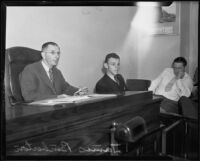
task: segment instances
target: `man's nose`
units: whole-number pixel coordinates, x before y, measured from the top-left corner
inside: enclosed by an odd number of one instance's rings
[[[60,55],[58,53],[54,55],[56,56],[54,57],[59,58]]]

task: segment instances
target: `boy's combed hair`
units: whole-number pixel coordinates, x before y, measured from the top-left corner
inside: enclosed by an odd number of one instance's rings
[[[110,58],[120,59],[120,57],[115,53],[111,53],[107,54],[104,62],[107,63]]]
[[[58,46],[58,44],[54,42],[47,42],[42,45],[42,49],[40,50],[44,51],[48,46],[49,45]]]
[[[182,63],[184,67],[187,65],[187,62],[185,58],[183,57],[178,57],[174,59],[173,64],[176,63]]]

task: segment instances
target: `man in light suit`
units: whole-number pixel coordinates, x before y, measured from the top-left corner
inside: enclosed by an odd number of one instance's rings
[[[73,86],[66,82],[60,70],[55,67],[58,63],[60,56],[60,49],[58,45],[56,43],[52,42],[47,42],[42,45],[42,49],[41,53],[42,57],[42,60],[26,66],[22,72],[19,76],[19,80],[21,88],[22,95],[25,101],[31,101],[40,100],[44,99],[65,97],[68,95],[80,94],[84,94],[87,93],[87,88],[79,89]]]

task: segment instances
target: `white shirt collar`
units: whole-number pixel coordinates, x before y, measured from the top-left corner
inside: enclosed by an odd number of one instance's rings
[[[41,62],[46,72],[48,73],[50,68],[45,64],[43,60]]]
[[[45,64],[43,60],[41,62],[43,67],[44,67],[45,70],[49,78],[50,78],[49,71],[50,68]]]
[[[111,78],[115,83],[116,81],[114,77],[114,75],[113,75],[106,73],[107,76]]]

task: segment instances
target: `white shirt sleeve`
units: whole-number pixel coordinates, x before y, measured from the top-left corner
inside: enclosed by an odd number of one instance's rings
[[[153,91],[154,94],[156,90],[162,80],[166,70],[166,68],[157,78],[151,81],[151,84],[149,88],[148,89],[149,91]]]
[[[178,79],[176,82],[177,92],[180,97],[183,96],[189,97],[191,94],[193,86],[193,82],[191,78],[188,76],[187,77],[182,79]]]

